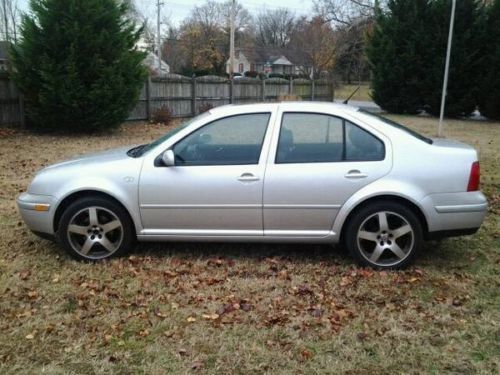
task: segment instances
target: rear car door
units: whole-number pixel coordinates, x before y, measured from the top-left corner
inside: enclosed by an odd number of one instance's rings
[[[360,189],[390,172],[392,163],[387,151],[389,144],[354,122],[328,113],[284,111],[280,109],[278,114],[277,123],[270,152],[265,178],[263,206],[264,226],[264,234],[270,236],[299,237],[323,237],[329,235],[336,215],[347,199]]]

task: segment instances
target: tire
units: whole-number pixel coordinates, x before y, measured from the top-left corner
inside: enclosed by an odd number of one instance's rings
[[[345,246],[361,265],[379,269],[402,269],[410,265],[421,250],[423,241],[423,232],[421,223],[413,211],[401,204],[390,201],[380,201],[368,205],[356,211],[348,222],[345,234]]]
[[[57,235],[60,242],[68,254],[77,260],[90,261],[97,261],[125,255],[134,245],[136,238],[133,223],[127,211],[120,205],[112,200],[97,196],[95,197],[87,197],[79,199],[70,205],[64,212],[59,223]]]

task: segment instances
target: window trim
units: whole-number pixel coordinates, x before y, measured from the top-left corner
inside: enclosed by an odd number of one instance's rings
[[[384,161],[387,156],[387,151],[385,142],[381,138],[359,125],[352,121],[339,116],[324,112],[292,111],[281,112],[281,118],[279,128],[279,134],[274,157],[273,164],[277,165],[284,164],[315,164],[338,163],[371,162],[377,162]],[[278,162],[278,153],[282,132],[284,118],[286,114],[322,115],[336,118],[342,121],[342,160],[332,161],[322,161],[300,162]],[[347,122],[368,133],[380,142],[383,147],[383,157],[379,159],[367,160],[346,160],[346,122]]]
[[[157,167],[167,167],[163,164],[162,157],[163,153],[169,150],[173,150],[177,144],[181,142],[185,139],[190,136],[194,133],[218,121],[235,117],[249,115],[267,115],[269,116],[262,141],[260,146],[259,157],[256,163],[234,164],[207,164],[185,165],[175,165],[174,168],[187,167],[205,167],[238,166],[255,165],[259,165],[262,157],[262,152],[264,145],[266,137],[269,131],[269,125],[270,125],[273,113],[270,111],[264,111],[262,112],[256,112],[240,113],[226,116],[215,119],[195,129],[173,144],[168,148],[158,155],[155,159],[154,165]]]

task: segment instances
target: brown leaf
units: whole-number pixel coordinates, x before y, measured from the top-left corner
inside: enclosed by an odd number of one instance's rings
[[[242,303],[241,306],[241,310],[245,311],[246,312],[250,311],[251,309],[252,311],[253,306],[249,303]]]
[[[31,271],[29,270],[24,270],[19,273],[19,278],[22,280],[27,280],[31,274]]]
[[[297,292],[298,295],[303,295],[301,296],[308,295],[312,295],[313,293],[312,289],[307,285],[299,285]]]
[[[357,334],[357,339],[360,341],[364,341],[368,336],[368,334],[364,332],[361,332]]]
[[[187,356],[189,354],[187,350],[182,348],[178,350],[178,354],[181,356]]]
[[[190,367],[191,367],[192,370],[198,370],[203,368],[203,363],[200,361],[196,361],[192,363]]]
[[[312,358],[314,355],[314,354],[311,350],[307,349],[303,349],[300,354],[301,354],[301,358],[304,360],[308,360]]]

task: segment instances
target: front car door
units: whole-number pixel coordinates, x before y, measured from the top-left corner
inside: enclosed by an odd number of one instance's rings
[[[145,235],[218,237],[217,236],[263,236],[262,207],[263,181],[268,149],[271,135],[268,129],[272,120],[272,111],[268,112],[248,113],[223,117],[212,120],[190,133],[170,147],[175,153],[175,167],[166,167],[146,160],[141,176],[140,187],[140,208]]]
[[[326,237],[330,235],[335,217],[342,206],[355,192],[388,173],[391,167],[390,146],[388,140],[383,141],[381,136],[377,136],[355,123],[332,113],[312,112],[297,112],[290,110],[280,107],[265,177],[264,196],[264,232],[266,236],[279,237]]]

